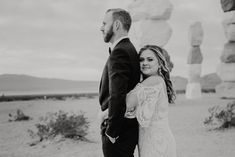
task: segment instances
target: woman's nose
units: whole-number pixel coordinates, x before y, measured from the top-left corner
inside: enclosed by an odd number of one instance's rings
[[[142,62],[143,65],[147,65],[147,62],[145,61]]]

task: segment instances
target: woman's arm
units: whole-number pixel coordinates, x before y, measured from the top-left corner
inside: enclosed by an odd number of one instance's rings
[[[142,86],[150,87],[158,84],[162,82],[164,80],[161,77],[157,76],[151,76],[149,77],[143,81],[141,83],[137,84],[137,86],[127,94],[126,99],[127,111],[136,107],[138,104],[137,92],[141,87]]]
[[[127,111],[130,110],[131,110],[137,106],[138,105],[137,94],[137,90],[138,90],[140,85],[138,84],[136,87],[127,94],[126,99]]]

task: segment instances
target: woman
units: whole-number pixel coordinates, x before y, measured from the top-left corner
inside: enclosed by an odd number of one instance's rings
[[[127,94],[126,100],[127,106],[127,110],[125,116],[127,118],[132,118],[136,117],[139,123],[139,141],[138,145],[139,151],[139,157],[176,157],[176,153],[175,140],[169,127],[168,120],[168,104],[174,102],[175,96],[170,78],[169,71],[167,67],[166,61],[161,48],[153,45],[146,45],[141,49],[139,54],[140,60],[140,65],[143,81],[137,85],[134,89]]]

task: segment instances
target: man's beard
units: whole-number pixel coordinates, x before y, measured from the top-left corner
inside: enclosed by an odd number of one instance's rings
[[[113,25],[112,25],[109,30],[104,37],[104,42],[107,43],[110,41],[113,36],[114,32],[113,31]]]

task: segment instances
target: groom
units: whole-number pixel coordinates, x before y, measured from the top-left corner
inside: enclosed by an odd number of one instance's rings
[[[109,50],[109,57],[105,65],[102,76],[100,84],[99,95],[99,100],[101,107],[102,111],[108,110],[108,118],[103,121],[101,125],[102,145],[103,153],[105,157],[133,157],[134,152],[136,145],[138,141],[138,123],[136,118],[130,119],[125,118],[124,116],[126,109],[126,94],[132,89],[133,89],[140,79],[140,71],[138,55],[133,45],[130,41],[128,37],[128,32],[130,28],[131,24],[131,19],[130,14],[126,11],[122,9],[109,9],[105,14],[101,28],[101,32],[103,33],[104,42],[112,44]]]

